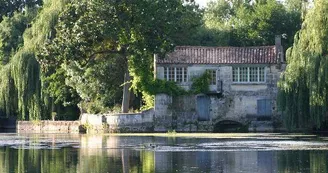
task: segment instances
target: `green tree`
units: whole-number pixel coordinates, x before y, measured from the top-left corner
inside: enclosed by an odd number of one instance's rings
[[[328,2],[324,0],[318,0],[314,2],[314,7],[307,12],[305,19],[302,25],[302,29],[295,35],[295,41],[292,47],[286,53],[288,66],[283,75],[283,78],[280,82],[280,86],[281,92],[279,96],[279,104],[284,116],[286,125],[287,127],[296,128],[310,128],[315,127],[319,128],[327,122],[327,103],[328,94],[327,90],[328,86],[328,70],[327,72],[328,66],[327,56],[328,44],[327,40],[328,36],[328,24],[326,19],[328,15]]]
[[[300,11],[295,11],[289,10],[281,3],[275,0],[247,1],[218,0],[210,2],[205,11],[204,18],[206,27],[212,30],[215,30],[219,33],[223,33],[222,37],[223,42],[216,42],[214,46],[245,46],[268,45],[274,44],[275,35],[282,35],[285,40],[283,41],[284,47],[292,46],[294,34],[300,29],[301,20]]]
[[[52,103],[51,99],[43,90],[44,85],[40,79],[41,76],[39,62],[37,61],[40,48],[44,45],[46,41],[50,39],[56,25],[59,12],[61,12],[67,1],[65,0],[59,0],[57,1],[46,1],[46,5],[44,7],[38,14],[31,27],[25,30],[23,36],[24,43],[16,53],[10,58],[10,62],[1,69],[0,88],[0,111],[7,116],[15,116],[20,120],[25,120],[48,119],[50,116],[52,109]]]
[[[31,25],[32,20],[34,19],[37,13],[36,9],[31,9],[29,8],[23,13],[16,12],[12,17],[4,17],[2,22],[0,24],[0,59],[2,63],[0,64],[4,65],[8,63],[10,59],[17,51],[23,44],[23,34],[26,28]]]
[[[38,7],[42,6],[43,1],[41,0],[0,0],[0,23],[2,19],[2,17],[9,16],[13,15],[15,11],[16,12],[21,12],[25,10],[28,8]]]
[[[90,89],[94,87],[94,95],[100,94],[96,88],[101,83],[105,83],[111,81],[102,77],[100,83],[90,82],[96,76],[93,76],[86,82],[87,77],[90,72],[98,73],[99,64],[105,64],[109,62],[119,62],[122,66],[114,67],[121,69],[111,72],[113,76],[123,78],[124,75],[122,107],[122,112],[127,112],[129,100],[128,97],[129,81],[129,70],[133,71],[134,66],[130,64],[146,63],[146,68],[139,70],[150,71],[151,64],[148,60],[154,52],[162,56],[173,49],[175,43],[182,43],[180,34],[199,25],[200,16],[194,3],[189,3],[183,4],[183,1],[170,0],[168,1],[157,0],[123,1],[118,2],[114,1],[95,1],[75,1],[68,6],[59,19],[59,24],[56,31],[56,37],[53,42],[49,44],[45,50],[41,65],[46,72],[52,74],[51,69],[63,68],[66,72],[67,76],[64,83],[77,90],[82,99],[82,103],[92,101],[103,96],[90,96]],[[133,81],[139,78],[133,75]],[[141,58],[135,61],[135,57]],[[141,73],[132,73],[136,75]]]
[[[308,8],[310,8],[310,6],[311,0],[286,0],[285,3],[285,5],[287,9],[288,10],[293,13],[293,12],[297,14],[301,13],[301,18],[304,19]]]

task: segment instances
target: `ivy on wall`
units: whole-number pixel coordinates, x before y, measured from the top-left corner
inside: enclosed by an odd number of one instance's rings
[[[145,52],[140,52],[140,54],[136,54],[132,56],[129,62],[129,68],[130,73],[133,78],[132,83],[132,88],[135,93],[141,92],[142,94],[144,105],[141,109],[143,110],[148,109],[154,107],[154,96],[161,93],[170,95],[171,96],[179,96],[193,94],[205,93],[209,91],[210,78],[210,74],[206,70],[202,75],[198,77],[193,77],[192,82],[191,90],[187,91],[176,83],[177,82],[163,80],[159,79],[154,79],[153,71],[151,66],[149,66],[153,60],[152,55]]]
[[[193,78],[192,81],[193,82],[191,88],[190,93],[195,94],[203,93],[207,93],[209,90],[210,81],[210,77],[211,77],[209,72],[207,71],[205,71],[201,76]]]

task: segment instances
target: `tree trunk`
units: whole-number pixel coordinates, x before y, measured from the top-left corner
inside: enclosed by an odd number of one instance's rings
[[[130,95],[130,89],[129,91],[130,85],[130,77],[129,72],[127,67],[124,77],[123,93],[122,106],[122,110],[121,108],[122,113],[128,113],[129,109]]]

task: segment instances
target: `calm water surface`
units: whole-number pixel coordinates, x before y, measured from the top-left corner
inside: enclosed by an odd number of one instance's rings
[[[224,173],[234,173],[238,172],[257,173],[273,173],[277,172],[290,173],[303,172],[324,173],[328,172],[328,138],[324,137],[310,136],[289,136],[273,134],[258,134],[255,136],[210,136],[207,138],[203,136],[194,137],[126,136],[104,135],[73,135],[51,134],[14,134],[4,133],[0,135],[0,173],[21,173],[25,172],[38,173],[96,173],[117,172],[129,173],[139,172],[148,173],[157,172],[161,173],[182,172],[192,172],[199,173],[203,172]]]

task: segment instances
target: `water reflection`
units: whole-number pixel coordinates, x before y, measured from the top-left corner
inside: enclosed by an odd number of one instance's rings
[[[328,154],[327,150],[275,150],[271,151],[263,150],[254,150],[218,151],[199,149],[194,147],[208,143],[214,143],[223,140],[215,139],[170,138],[162,137],[126,137],[94,135],[93,136],[81,135],[62,136],[58,135],[46,135],[48,136],[33,135],[21,136],[14,135],[10,136],[1,136],[0,143],[0,173],[21,173],[25,172],[60,173],[97,173],[112,172],[135,173],[140,172],[147,173],[160,172],[158,173],[181,172],[216,172],[229,173],[236,172],[263,173],[278,172],[285,173],[308,172],[318,173],[321,172],[328,172]],[[171,146],[191,149],[179,151],[175,149],[171,150],[161,148]]]
[[[279,151],[277,161],[278,159],[279,172],[288,173],[304,172],[319,173],[325,173],[328,171],[327,156],[328,156],[327,152],[319,151],[289,151],[287,152],[280,152]]]

